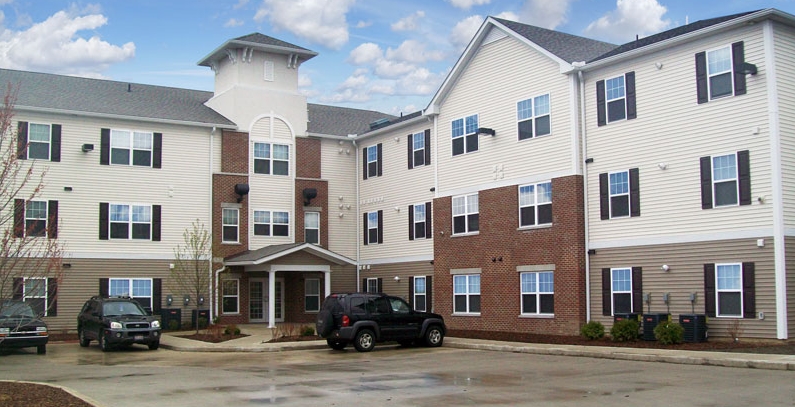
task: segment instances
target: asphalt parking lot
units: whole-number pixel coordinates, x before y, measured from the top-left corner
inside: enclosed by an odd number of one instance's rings
[[[260,353],[219,353],[179,352],[162,349],[153,352],[141,347],[104,353],[94,344],[88,348],[80,348],[75,342],[48,345],[48,355],[37,356],[34,349],[15,351],[0,357],[0,378],[52,383],[72,389],[106,406],[128,407],[146,405],[168,406],[271,405],[295,406],[312,405],[346,406],[353,405],[433,406],[506,405],[570,406],[641,405],[743,406],[760,403],[767,406],[793,406],[795,372],[763,370],[511,353],[448,348],[405,348],[382,346],[371,352],[312,350]]]

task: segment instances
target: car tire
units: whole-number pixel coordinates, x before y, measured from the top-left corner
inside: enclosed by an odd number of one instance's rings
[[[433,325],[428,328],[425,334],[425,342],[427,346],[432,347],[438,347],[443,344],[444,336],[443,330],[438,325]]]
[[[373,331],[369,329],[361,329],[356,335],[354,341],[354,346],[358,352],[369,352],[374,348],[375,344],[375,335]]]
[[[110,350],[110,345],[108,344],[104,334],[101,329],[98,333],[98,342],[100,349],[104,352],[106,352]]]
[[[328,338],[327,343],[329,347],[335,350],[344,350],[344,349],[347,345],[347,343],[343,341],[329,339]]]
[[[317,325],[318,333],[321,337],[325,337],[329,335],[332,331],[334,322],[332,313],[328,310],[322,310],[318,315],[318,323]]]
[[[79,345],[82,347],[88,347],[91,341],[85,334],[85,330],[84,329],[80,329],[78,333],[79,341]]]
[[[157,350],[159,347],[159,341],[153,341],[155,342],[150,342],[148,345],[149,350]]]
[[[42,355],[46,354],[46,345],[38,345],[37,348],[37,354]]]

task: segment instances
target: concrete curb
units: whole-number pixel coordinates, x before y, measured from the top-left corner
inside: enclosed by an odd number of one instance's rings
[[[204,346],[198,346],[174,344],[166,344],[161,342],[160,347],[166,349],[183,352],[249,352],[253,353],[276,352],[303,350],[310,350],[323,349],[327,348],[327,343],[318,341],[308,341],[304,343],[264,343],[259,346],[226,346],[222,345]]]

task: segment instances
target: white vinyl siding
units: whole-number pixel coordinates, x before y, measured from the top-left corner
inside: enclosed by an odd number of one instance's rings
[[[795,29],[778,24],[774,24],[775,28],[776,58],[776,66],[778,93],[781,144],[781,148],[777,151],[781,154],[783,191],[782,192],[784,204],[783,206],[785,222],[788,226],[795,225],[795,72],[792,68],[795,64]],[[791,329],[795,329],[795,319],[790,324]]]
[[[358,180],[356,174],[358,152],[349,140],[341,143],[336,140],[324,139],[321,142],[321,178],[329,180],[328,187],[329,202],[328,223],[328,235],[337,237],[328,241],[328,249],[351,258],[356,258],[356,247],[360,233],[357,220],[360,215],[356,213],[356,185]]]

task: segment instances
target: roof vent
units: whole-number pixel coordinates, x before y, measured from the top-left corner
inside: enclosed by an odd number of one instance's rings
[[[389,119],[385,118],[381,118],[369,124],[370,130],[374,130],[379,128],[384,127],[390,123]]]

